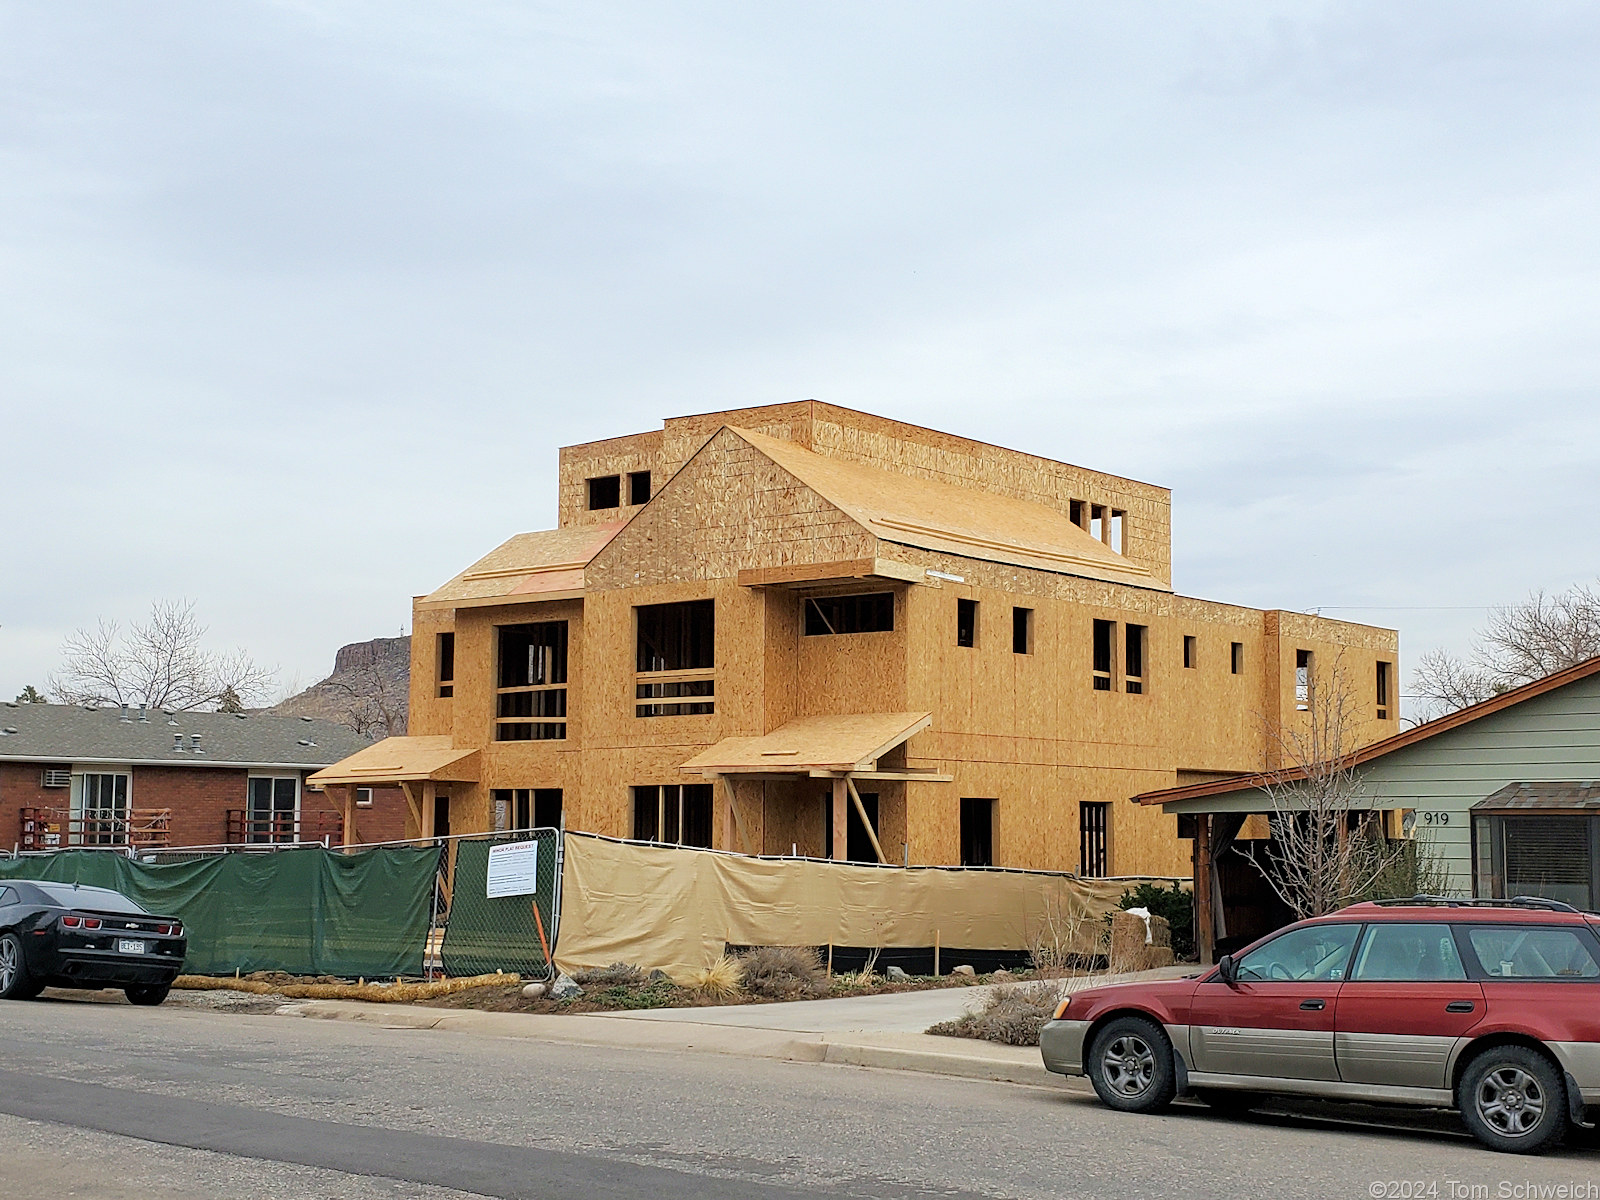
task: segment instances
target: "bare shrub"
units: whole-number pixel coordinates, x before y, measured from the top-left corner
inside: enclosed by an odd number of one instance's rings
[[[742,972],[740,961],[724,954],[710,966],[691,972],[688,979],[688,986],[695,991],[716,1000],[730,1000],[738,996],[741,990]]]
[[[1014,1046],[1037,1046],[1042,1025],[1051,1019],[1063,991],[1059,983],[1046,981],[1000,988],[993,992],[978,1009],[966,1011],[960,1018],[931,1026],[926,1032],[933,1035],[970,1038]]]
[[[639,987],[645,986],[650,980],[650,975],[637,965],[618,962],[602,968],[588,968],[580,970],[572,975],[573,980],[583,986],[606,987],[610,986]]]
[[[825,969],[815,949],[810,947],[758,947],[746,952],[738,960],[743,972],[744,989],[752,996],[780,1000],[808,999],[826,995],[830,989]]]

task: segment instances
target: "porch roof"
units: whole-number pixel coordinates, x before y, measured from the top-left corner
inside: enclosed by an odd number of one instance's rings
[[[931,724],[932,714],[927,712],[900,712],[826,715],[797,718],[760,737],[727,737],[683,763],[681,770],[706,774],[759,774],[786,775],[820,773],[828,774],[876,771],[877,760]]]
[[[1600,809],[1600,784],[1593,781],[1572,782],[1519,782],[1509,784],[1472,806],[1473,812],[1498,812],[1529,809],[1542,810],[1582,811]]]
[[[310,783],[322,785],[369,785],[404,781],[477,782],[479,777],[478,750],[455,748],[449,736],[399,736],[384,739],[308,777]]]
[[[517,534],[438,589],[416,602],[418,609],[448,609],[502,604],[528,600],[570,599],[581,595],[584,587],[584,568],[625,524],[625,520],[601,524]]]

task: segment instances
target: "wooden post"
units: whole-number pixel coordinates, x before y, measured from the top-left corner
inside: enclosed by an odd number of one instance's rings
[[[406,830],[406,840],[419,840],[426,836],[425,831],[424,805],[417,784],[413,781],[401,780],[399,783],[406,800],[408,808],[408,820]]]
[[[358,843],[358,837],[356,827],[356,807],[355,803],[357,792],[355,785],[343,785],[343,810],[344,816],[342,834],[342,847],[349,847]]]
[[[424,832],[419,835],[431,838],[434,833],[434,825],[437,796],[438,790],[435,782],[430,780],[423,783],[422,794],[423,819],[419,829]]]
[[[940,976],[940,931],[935,928],[934,935],[933,962],[933,973],[935,977]]]
[[[867,833],[868,837],[880,864],[886,864],[887,860],[871,823],[859,793],[850,777],[846,776],[845,780],[852,803]]]
[[[843,861],[847,860],[848,816],[846,778],[842,776],[833,778],[832,788],[833,861]]]
[[[714,775],[711,780],[714,791],[723,793],[725,805],[723,811],[721,848],[730,851],[734,849],[734,790],[732,782],[726,776]]]
[[[1196,826],[1193,878],[1197,949],[1201,966],[1211,966],[1215,960],[1215,927],[1212,909],[1212,879],[1211,814],[1195,814]]]

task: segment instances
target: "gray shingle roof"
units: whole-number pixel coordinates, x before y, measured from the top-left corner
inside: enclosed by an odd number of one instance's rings
[[[95,709],[63,704],[16,704],[0,703],[0,759],[59,762],[156,763],[195,766],[291,766],[317,768],[332,765],[371,743],[346,727],[325,720],[267,715],[149,710],[141,721],[139,710],[102,707]]]

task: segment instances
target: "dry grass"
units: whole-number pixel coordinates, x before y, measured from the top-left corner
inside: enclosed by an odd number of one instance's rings
[[[742,970],[740,961],[724,954],[710,966],[690,972],[687,983],[690,988],[712,999],[728,1001],[741,993]]]
[[[291,998],[346,999],[395,1003],[432,999],[475,988],[490,986],[520,985],[520,977],[514,974],[496,973],[486,975],[430,982],[380,984],[362,981],[358,983],[282,983],[260,979],[180,975],[174,981],[172,987],[185,990],[227,990],[260,994],[276,994]]]
[[[587,968],[576,971],[572,976],[573,980],[584,987],[642,987],[651,982],[650,974],[636,965],[618,962],[602,968]]]
[[[809,999],[827,995],[830,989],[826,971],[815,949],[808,947],[758,947],[743,954],[738,961],[743,972],[744,990],[751,996],[777,1000]]]
[[[1041,1028],[1052,1016],[1061,994],[1060,984],[1048,982],[1003,987],[992,994],[981,1008],[966,1013],[955,1020],[937,1024],[926,1030],[929,1034],[985,1040],[1013,1046],[1038,1046]]]

